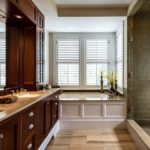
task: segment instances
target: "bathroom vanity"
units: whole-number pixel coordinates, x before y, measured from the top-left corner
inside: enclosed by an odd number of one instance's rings
[[[41,149],[43,150],[43,147],[46,146],[45,142],[49,142],[50,138],[49,140],[46,139],[52,137],[54,133],[53,132],[53,128],[55,128],[58,120],[58,110],[60,89],[56,88],[57,89],[52,89],[47,91],[43,91],[29,92],[17,95],[18,99],[17,102],[10,104],[1,104],[0,107],[0,150],[34,150]],[[42,143],[42,148],[40,148],[40,147]]]

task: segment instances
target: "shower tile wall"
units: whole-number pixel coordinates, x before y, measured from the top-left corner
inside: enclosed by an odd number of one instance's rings
[[[150,15],[148,14],[146,15],[138,15],[134,17],[134,33],[133,31],[134,36],[133,41],[134,45],[133,58],[133,76],[134,92],[133,91],[134,98],[133,96],[134,102],[134,118],[139,119],[150,119]]]

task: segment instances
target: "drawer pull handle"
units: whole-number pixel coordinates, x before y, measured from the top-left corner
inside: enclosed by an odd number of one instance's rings
[[[32,124],[29,125],[29,130],[33,129],[34,127],[34,125]]]
[[[32,146],[31,142],[27,147],[27,150],[31,150],[33,146]]]
[[[55,106],[59,105],[57,104],[59,103],[55,103]]]
[[[1,132],[0,137],[1,140],[2,138],[3,140],[4,136]]]
[[[29,113],[29,117],[31,117],[35,115],[33,114],[35,113],[31,112]]]

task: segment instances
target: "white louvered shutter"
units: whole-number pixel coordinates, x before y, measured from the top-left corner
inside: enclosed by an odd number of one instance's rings
[[[79,84],[79,41],[78,39],[72,40],[73,39],[69,40],[58,40],[57,43],[57,56],[58,72],[58,84],[64,86],[78,86]]]
[[[107,78],[108,62],[108,40],[93,39],[89,39],[87,40],[86,41],[86,85],[91,86],[92,86],[100,85],[100,76],[102,70],[104,78],[104,85],[108,84],[107,83]]]
[[[0,39],[0,87],[1,87],[5,86],[6,80],[6,41],[4,39]]]
[[[123,86],[123,34],[120,34],[117,38],[117,78],[118,82],[117,80],[118,84],[118,87],[122,88]]]

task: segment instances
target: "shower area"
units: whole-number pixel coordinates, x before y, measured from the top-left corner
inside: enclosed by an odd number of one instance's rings
[[[141,0],[143,1],[138,0],[140,1],[136,8],[134,10],[132,15],[128,17],[128,118],[133,118],[136,123],[142,128],[144,132],[150,136],[150,0]]]

